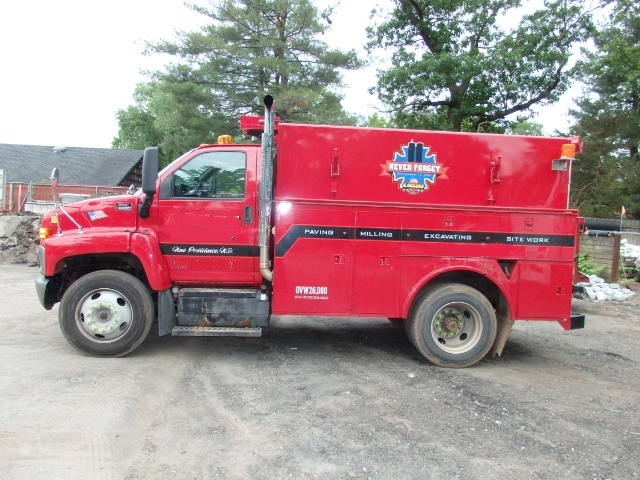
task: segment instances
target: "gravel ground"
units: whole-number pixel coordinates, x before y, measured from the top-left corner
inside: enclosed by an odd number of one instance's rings
[[[0,339],[0,479],[516,479],[631,479],[640,478],[640,315],[640,294],[623,303],[576,301],[575,310],[587,314],[587,328],[567,333],[554,323],[518,322],[502,358],[484,361],[472,368],[454,371],[431,366],[418,355],[401,330],[383,319],[323,319],[312,317],[276,318],[268,336],[259,339],[151,337],[129,358],[101,359],[80,355],[64,341],[57,324],[57,308],[47,312],[39,306],[32,283],[37,270],[23,265],[0,265],[3,334]]]

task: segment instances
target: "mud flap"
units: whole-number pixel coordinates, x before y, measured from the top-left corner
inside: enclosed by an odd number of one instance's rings
[[[172,293],[170,289],[169,289],[158,292],[158,335],[161,336],[171,334],[173,329],[176,325],[176,311]]]
[[[498,327],[496,337],[494,343],[489,352],[487,356],[491,358],[500,357],[503,351],[509,336],[514,324],[514,322],[509,316],[497,315],[498,323]]]

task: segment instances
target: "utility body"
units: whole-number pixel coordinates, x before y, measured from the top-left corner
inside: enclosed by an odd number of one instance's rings
[[[472,365],[489,353],[500,355],[515,320],[552,320],[567,330],[584,326],[584,317],[570,314],[581,218],[576,210],[568,209],[571,163],[582,147],[579,139],[291,124],[277,122],[268,103],[265,117],[244,117],[240,124],[247,135],[260,135],[265,128],[263,144],[204,144],[183,155],[157,174],[157,151],[146,149],[142,189],[133,195],[92,199],[62,206],[44,215],[40,251],[41,276],[35,281],[40,301],[46,309],[61,301],[59,316],[63,334],[77,349],[97,355],[125,355],[141,344],[157,318],[158,334],[258,336],[272,315],[386,317],[404,324],[410,339],[425,357],[438,365],[458,367]]]

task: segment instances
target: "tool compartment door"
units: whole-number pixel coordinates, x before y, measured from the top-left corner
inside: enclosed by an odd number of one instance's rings
[[[355,312],[362,314],[396,317],[400,315],[398,292],[399,276],[400,272],[401,226],[404,216],[397,211],[385,212],[378,209],[371,209],[359,208],[357,216],[357,226],[355,234],[356,250],[355,254],[353,307]]]
[[[354,212],[352,208],[330,207],[322,207],[286,202],[276,205],[276,243],[275,248],[273,314],[308,314],[341,315],[352,313],[353,279],[353,254]]]

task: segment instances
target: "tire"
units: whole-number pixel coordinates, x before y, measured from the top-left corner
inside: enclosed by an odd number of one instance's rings
[[[138,347],[148,335],[154,320],[154,305],[148,288],[137,278],[127,273],[113,270],[103,270],[87,274],[75,281],[66,291],[61,300],[59,312],[59,323],[63,334],[67,341],[78,350],[92,355],[120,357],[128,354]]]
[[[466,285],[453,283],[445,283],[431,287],[417,300],[405,325],[408,337],[417,349],[426,359],[435,364],[444,367],[460,368],[470,366],[478,362],[487,355],[495,339],[497,330],[497,321],[494,308],[485,296],[475,289]]]

